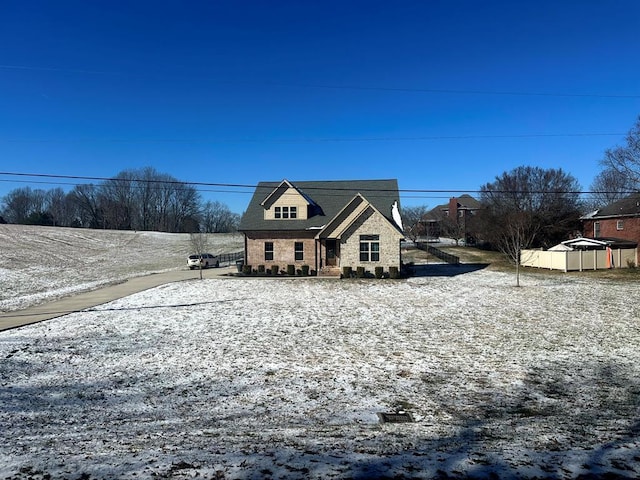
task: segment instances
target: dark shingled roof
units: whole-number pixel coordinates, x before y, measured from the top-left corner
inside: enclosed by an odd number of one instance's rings
[[[478,210],[482,208],[482,204],[478,200],[468,194],[464,194],[458,197],[455,197],[459,206],[458,208],[461,210]],[[432,209],[423,216],[421,220],[429,221],[433,220],[437,221],[442,219],[442,212],[449,210],[449,203],[445,203],[437,206]]]
[[[624,216],[640,216],[640,192],[637,192],[621,200],[614,202],[599,210],[591,216],[591,218]]]
[[[400,208],[400,202],[397,179],[385,180],[356,180],[334,181],[289,181],[294,187],[320,207],[322,213],[305,220],[265,220],[262,202],[283,181],[275,182],[260,182],[257,186],[252,198],[240,222],[239,231],[262,230],[266,231],[281,230],[302,230],[321,227],[325,225],[336,215],[340,212],[355,195],[359,193],[365,198],[391,222],[395,225],[392,216],[391,208],[394,202],[398,202],[398,208]]]

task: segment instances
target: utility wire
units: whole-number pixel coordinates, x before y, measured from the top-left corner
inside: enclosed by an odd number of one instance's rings
[[[231,138],[208,139],[203,138],[165,139],[142,138],[130,139],[105,138],[107,139],[89,138],[66,139],[26,138],[0,138],[0,142],[13,143],[60,143],[69,142],[74,143],[93,142],[116,143],[154,143],[159,144],[168,143],[196,144],[239,143],[257,144],[302,143],[376,142],[448,140],[497,139],[555,138],[584,137],[624,136],[628,133],[612,133],[591,132],[587,133],[528,134],[468,135],[441,135],[397,137],[338,137],[294,138],[271,139]]]
[[[250,184],[218,183],[172,180],[146,179],[121,178],[89,176],[15,172],[0,172],[0,176],[32,177],[37,178],[67,179],[91,181],[168,185],[189,186],[200,186],[224,188],[249,188],[252,192],[235,192],[231,191],[228,193],[251,193],[255,190],[271,191],[282,183],[280,182],[265,182],[261,184]],[[423,194],[466,193],[503,193],[558,194],[579,194],[626,193],[636,193],[635,191],[623,192],[608,192],[588,190],[570,190],[566,191],[546,190],[535,190],[517,191],[513,190],[451,189],[400,189],[358,188],[362,192],[390,192]],[[330,180],[322,183],[345,183],[346,187],[332,186],[310,186],[306,185],[302,188],[307,191],[353,192],[353,187],[348,186],[349,180]],[[297,182],[291,182],[295,186]]]
[[[590,93],[535,92],[529,91],[504,91],[480,90],[396,87],[357,85],[318,84],[312,83],[257,81],[232,81],[216,80],[209,83],[237,86],[265,86],[289,88],[324,89],[338,90],[394,92],[457,95],[515,96],[555,97],[580,98],[640,99],[640,95],[630,94]],[[64,68],[18,65],[0,65],[0,70],[12,71],[33,71],[98,75],[145,76],[149,76],[148,72],[138,74],[129,72],[106,71],[77,68]],[[195,71],[188,78],[205,77],[199,72]],[[150,76],[159,76],[164,75],[159,72]]]

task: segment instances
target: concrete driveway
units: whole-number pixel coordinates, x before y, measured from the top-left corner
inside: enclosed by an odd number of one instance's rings
[[[26,325],[43,321],[97,306],[129,295],[165,284],[180,281],[200,279],[200,270],[177,270],[168,272],[147,275],[133,278],[117,284],[91,291],[81,293],[54,301],[38,305],[22,310],[0,313],[0,331],[16,328]],[[235,266],[206,269],[201,272],[204,279],[217,277],[238,271]]]

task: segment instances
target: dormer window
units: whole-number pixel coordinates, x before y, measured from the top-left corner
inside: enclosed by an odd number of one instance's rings
[[[274,209],[274,219],[297,219],[297,206],[275,206]]]
[[[311,216],[322,214],[322,211],[312,199],[289,182],[284,179],[260,204],[264,209],[264,220],[306,220]]]

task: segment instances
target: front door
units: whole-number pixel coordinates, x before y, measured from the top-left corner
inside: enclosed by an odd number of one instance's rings
[[[337,266],[337,241],[334,239],[327,239],[325,243],[326,253],[326,266]]]

